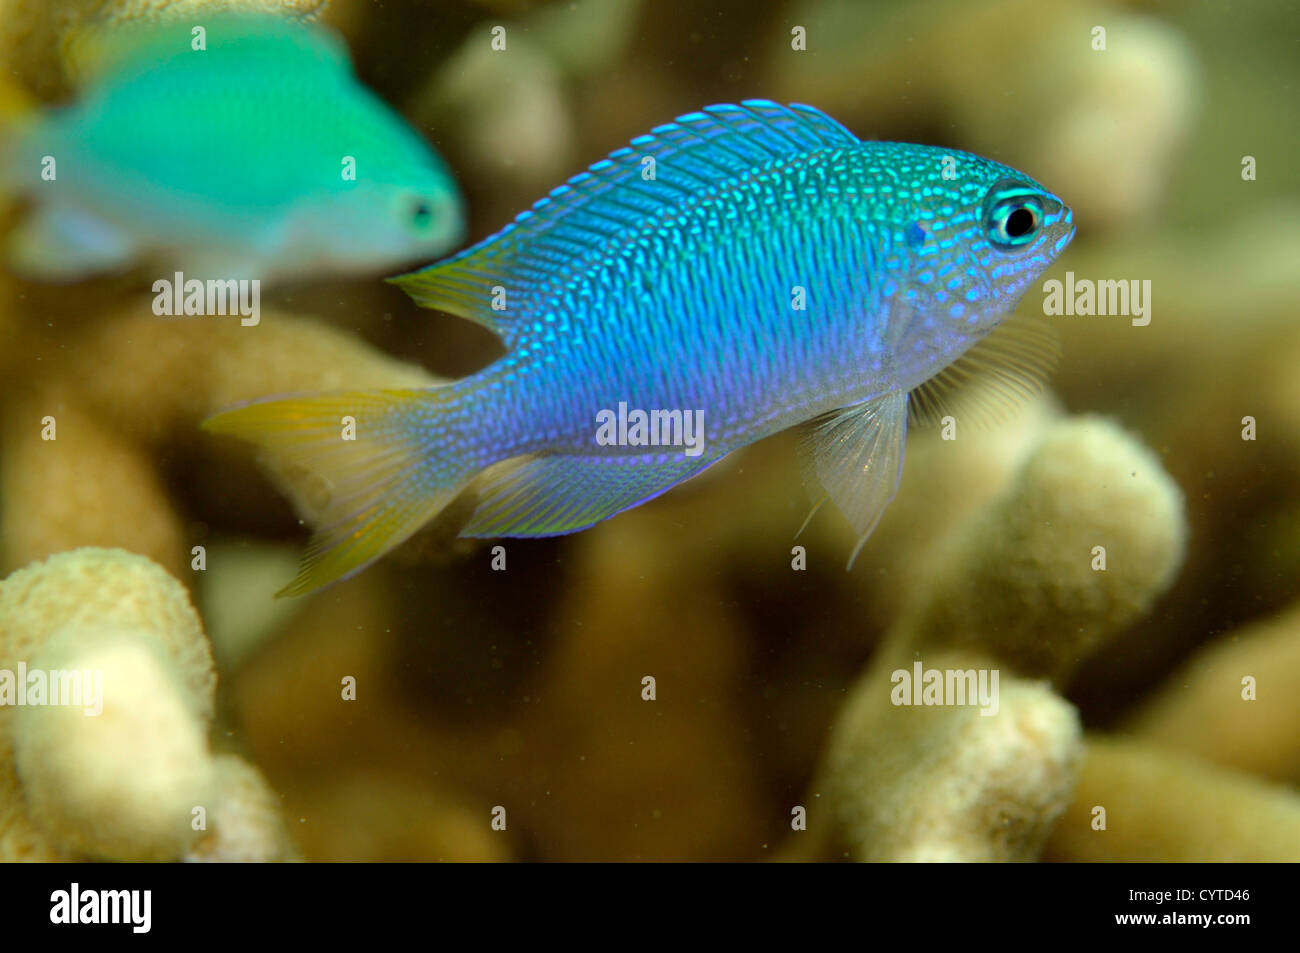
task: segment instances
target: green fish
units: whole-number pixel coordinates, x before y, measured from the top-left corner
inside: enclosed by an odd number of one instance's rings
[[[322,273],[372,273],[443,254],[461,241],[464,231],[463,205],[454,181],[440,157],[400,116],[358,82],[340,39],[320,28],[279,17],[224,15],[142,26],[100,30],[81,45],[82,89],[76,103],[10,124],[0,134],[0,188],[29,202],[33,210],[9,238],[9,261],[17,273],[43,280],[73,280],[143,261],[208,277],[276,279]]]

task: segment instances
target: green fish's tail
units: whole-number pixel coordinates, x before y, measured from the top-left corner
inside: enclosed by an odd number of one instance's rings
[[[453,500],[474,475],[475,465],[456,457],[457,442],[448,431],[449,411],[458,406],[464,392],[453,386],[447,388],[357,391],[261,401],[221,412],[202,422],[204,430],[243,438],[269,451],[276,465],[309,472],[318,482],[300,502],[315,514],[315,530],[295,579],[278,596],[301,595],[353,575],[412,535]]]

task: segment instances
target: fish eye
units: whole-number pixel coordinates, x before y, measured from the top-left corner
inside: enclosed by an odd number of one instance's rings
[[[430,204],[422,200],[417,200],[410,206],[410,221],[418,231],[425,231],[430,227],[433,221],[433,210]]]
[[[995,246],[1007,249],[1017,248],[1031,243],[1041,228],[1044,218],[1044,210],[1042,202],[1034,192],[1021,186],[999,184],[991,192],[986,205],[985,228],[988,238]]]
[[[1007,218],[1003,229],[1007,235],[1013,238],[1019,238],[1029,234],[1037,227],[1037,216],[1030,207],[1020,207],[1013,210]]]

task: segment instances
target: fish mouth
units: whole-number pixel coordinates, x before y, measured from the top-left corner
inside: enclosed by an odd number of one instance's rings
[[[1052,257],[1055,258],[1059,256],[1071,242],[1075,236],[1076,230],[1072,224],[1054,243],[1052,249]]]
[[[1061,211],[1059,217],[1052,227],[1060,232],[1052,244],[1052,258],[1056,257],[1068,246],[1075,236],[1076,230],[1072,209],[1061,202]]]

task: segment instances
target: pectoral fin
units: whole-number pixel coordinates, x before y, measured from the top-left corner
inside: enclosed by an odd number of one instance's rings
[[[53,205],[37,209],[15,229],[9,238],[8,255],[11,266],[19,274],[46,281],[74,281],[94,273],[121,269],[131,261],[134,253],[133,243],[119,229],[87,213],[68,207]]]
[[[1040,317],[1014,315],[952,363],[911,392],[909,400],[909,418],[911,423],[922,426],[938,425],[946,415],[979,426],[997,424],[1011,417],[1028,401],[1041,392],[1060,358],[1059,340],[1054,327]]]
[[[872,400],[835,411],[809,423],[801,436],[799,451],[801,472],[806,485],[816,501],[814,511],[828,498],[843,512],[859,537],[848,561],[849,569],[896,492],[901,474],[906,433],[908,400],[906,392],[894,392]]]

